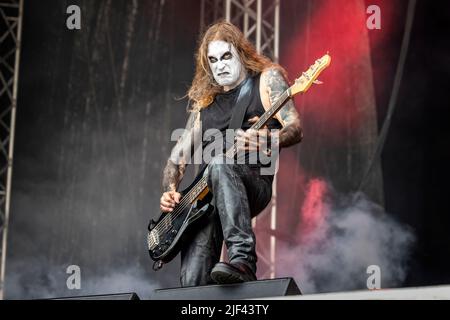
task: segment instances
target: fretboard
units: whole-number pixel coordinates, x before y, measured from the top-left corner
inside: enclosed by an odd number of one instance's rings
[[[185,197],[189,197],[188,198],[189,203],[192,203],[202,192],[207,186],[207,177],[205,176],[201,178],[196,184],[185,196]]]

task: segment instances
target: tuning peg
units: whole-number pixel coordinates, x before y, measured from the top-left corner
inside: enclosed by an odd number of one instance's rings
[[[313,83],[319,85],[323,84],[323,82],[318,80],[314,80]]]

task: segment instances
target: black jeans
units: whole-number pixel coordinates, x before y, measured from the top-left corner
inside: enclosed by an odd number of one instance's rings
[[[222,155],[213,159],[209,164],[205,172],[208,176],[208,186],[213,196],[212,203],[215,209],[213,213],[202,219],[183,241],[181,252],[181,286],[193,286],[204,285],[212,283],[210,276],[211,270],[220,259],[223,239],[225,240],[229,261],[234,262],[238,261],[247,264],[256,274],[256,240],[252,228],[251,219],[262,211],[271,200],[273,176],[260,175],[260,169],[250,167],[244,164],[226,164],[224,156]]]

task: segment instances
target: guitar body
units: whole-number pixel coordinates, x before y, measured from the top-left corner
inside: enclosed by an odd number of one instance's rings
[[[175,215],[168,217],[169,213],[161,213],[156,221],[151,220],[148,227],[148,234],[147,238],[149,254],[152,260],[166,263],[171,261],[178,254],[181,249],[181,240],[183,236],[198,219],[212,212],[214,208],[210,203],[212,195],[207,188],[198,198],[191,203],[190,202],[181,208],[176,206],[173,212],[178,211]],[[202,172],[188,188],[180,192],[182,196],[180,204],[182,204],[183,199],[199,181],[202,176]]]

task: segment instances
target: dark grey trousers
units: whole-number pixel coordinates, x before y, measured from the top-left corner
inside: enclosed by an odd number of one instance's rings
[[[252,228],[251,219],[262,211],[271,200],[273,176],[260,175],[260,169],[250,167],[244,164],[226,164],[223,156],[218,156],[209,163],[205,172],[208,176],[208,186],[213,196],[212,203],[215,209],[213,213],[201,220],[183,241],[181,252],[181,286],[193,286],[204,285],[212,283],[210,276],[211,270],[220,259],[223,239],[225,240],[229,261],[234,262],[238,261],[246,264],[256,273],[256,240]]]

